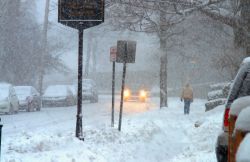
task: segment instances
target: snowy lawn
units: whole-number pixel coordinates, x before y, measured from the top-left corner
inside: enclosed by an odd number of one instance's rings
[[[110,97],[104,97],[103,95],[98,104],[91,104],[85,103],[83,106],[84,117],[83,118],[83,128],[85,141],[83,142],[74,137],[76,107],[58,108],[45,108],[40,112],[25,113],[25,112],[14,115],[2,115],[1,117],[4,125],[3,129],[2,150],[2,161],[5,162],[101,162],[134,162],[138,161],[151,162],[216,162],[214,150],[216,138],[221,129],[221,125],[223,112],[223,105],[209,112],[204,112],[204,104],[205,100],[196,100],[191,106],[190,116],[183,116],[183,105],[178,98],[169,98],[169,107],[161,109],[157,108],[158,99],[154,98],[148,103],[125,103],[123,120],[121,133],[117,129],[117,122],[114,129],[110,127]],[[119,104],[117,100],[116,115],[116,122],[118,119],[118,110]],[[196,123],[199,127],[194,127]]]

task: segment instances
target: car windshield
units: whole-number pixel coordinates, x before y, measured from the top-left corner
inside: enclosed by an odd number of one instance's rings
[[[16,92],[17,96],[29,96],[31,93],[31,88],[27,86],[17,86],[19,87],[14,87],[14,88]]]
[[[55,86],[49,86],[46,90],[44,94],[44,96],[67,96],[67,87],[62,85],[59,85]]]
[[[3,100],[1,99],[6,99],[7,98],[9,94],[9,90],[8,86],[0,86],[0,99]]]

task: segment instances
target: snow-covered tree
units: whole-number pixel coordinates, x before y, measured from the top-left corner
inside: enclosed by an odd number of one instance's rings
[[[180,24],[185,18],[187,14],[195,10],[204,5],[203,3],[196,0],[189,1],[187,0],[145,0],[118,0],[109,2],[113,5],[110,5],[109,10],[111,19],[111,23],[118,29],[128,29],[132,31],[138,32],[153,33],[157,35],[159,42],[159,51],[158,55],[160,59],[160,107],[168,107],[167,98],[167,84],[168,70],[167,66],[168,62],[168,49],[169,41],[172,36],[177,35],[183,31],[175,28],[177,24]]]
[[[27,84],[31,84],[36,86],[40,69],[39,71],[40,66],[41,54],[43,50],[42,41],[42,27],[36,21],[35,14],[35,1],[31,0],[21,1],[23,0],[2,0],[0,3],[0,8],[4,10],[0,10],[0,68],[1,66],[0,75],[0,80],[12,83],[18,85]],[[58,57],[53,56],[49,53],[44,56],[44,64],[43,66],[47,69],[62,69],[63,66]]]

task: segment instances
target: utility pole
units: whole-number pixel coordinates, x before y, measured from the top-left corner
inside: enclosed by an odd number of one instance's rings
[[[50,0],[46,0],[45,9],[44,22],[43,27],[42,44],[42,51],[40,59],[40,65],[39,82],[39,92],[42,96],[43,89],[43,85],[44,71],[44,57],[47,53],[47,38],[48,24],[49,8],[49,6]]]

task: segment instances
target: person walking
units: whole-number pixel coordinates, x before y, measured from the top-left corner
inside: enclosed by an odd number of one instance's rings
[[[190,110],[190,105],[193,101],[193,90],[189,83],[187,83],[183,89],[182,91],[181,98],[181,103],[184,99],[184,114],[189,114]]]

